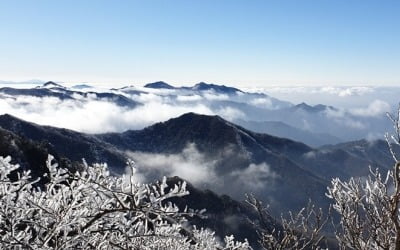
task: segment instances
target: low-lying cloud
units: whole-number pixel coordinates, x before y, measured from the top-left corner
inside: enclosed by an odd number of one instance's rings
[[[181,115],[185,113],[192,112],[208,115],[221,115],[227,119],[231,119],[244,118],[244,114],[240,111],[233,108],[224,108],[213,110],[205,104],[193,101],[173,102],[162,97],[150,94],[140,96],[137,100],[145,104],[133,108],[118,106],[117,104],[103,100],[96,100],[95,96],[87,98],[71,99],[62,100],[55,97],[40,97],[24,96],[0,98],[0,114],[8,113],[22,119],[40,124],[66,128],[82,132],[90,133],[119,132],[131,129],[140,129],[158,122],[167,120]]]
[[[312,105],[321,104],[329,105],[338,108],[346,108],[348,109],[360,106],[366,106],[373,101],[378,99],[383,100],[392,106],[396,106],[399,101],[400,87],[361,86],[270,86],[272,87],[256,88],[250,88],[249,91],[255,91],[268,94],[279,99],[289,101],[296,104],[297,103],[305,102]]]
[[[198,187],[202,187],[209,188],[216,192],[221,193],[228,194],[241,199],[243,196],[244,192],[256,192],[268,186],[272,188],[273,181],[279,176],[271,170],[268,164],[264,163],[257,164],[251,163],[249,165],[232,167],[231,171],[224,173],[219,172],[217,169],[222,158],[213,158],[199,151],[194,143],[189,143],[180,153],[174,154],[166,154],[139,152],[127,152],[127,155],[136,162],[137,169],[134,177],[143,182],[151,182],[165,176],[169,177],[178,176],[188,181]],[[228,146],[226,150],[226,155],[231,155]]]
[[[122,90],[111,90],[113,94],[122,95],[142,104],[135,107],[121,106],[111,100],[97,98],[96,94],[89,95],[73,94],[73,99],[61,99],[54,97],[13,96],[0,93],[0,114],[8,113],[23,119],[40,124],[66,128],[88,133],[120,132],[131,129],[140,129],[158,122],[162,122],[189,112],[207,115],[218,115],[232,122],[239,120],[250,121],[280,121],[306,131],[329,134],[345,140],[350,140],[365,137],[369,133],[379,134],[387,128],[383,125],[382,116],[392,108],[390,102],[385,98],[392,89],[379,89],[380,93],[387,93],[383,96],[376,98],[365,104],[361,105],[355,104],[351,107],[345,108],[329,108],[323,113],[311,113],[303,112],[291,113],[289,109],[281,108],[289,104],[264,95],[240,92],[236,95],[231,96],[213,91],[195,91],[184,89],[175,90],[141,89],[133,87]],[[315,95],[324,98],[328,95],[337,100],[349,100],[354,98],[373,95],[378,89],[366,87],[314,87]],[[306,94],[312,93],[313,88],[297,88]],[[347,128],[352,131],[356,130],[360,133],[356,135],[352,132],[346,132]],[[292,90],[296,88],[286,88]],[[323,97],[321,93],[326,93]]]
[[[191,105],[182,105],[178,106],[164,103],[150,102],[144,105],[133,108],[122,107],[110,102],[105,101],[89,100],[82,101],[78,100],[61,100],[57,98],[49,97],[38,98],[36,97],[25,97],[14,99],[0,99],[1,114],[8,113],[23,119],[40,124],[66,128],[88,133],[117,132],[132,129],[140,129],[144,127],[160,121],[164,121],[188,112],[194,112],[211,115],[215,113],[204,105],[199,104]]]
[[[387,102],[380,100],[374,100],[373,102],[368,105],[368,107],[364,108],[359,108],[351,109],[349,110],[351,114],[358,116],[369,117],[373,117],[380,116],[386,113],[391,111],[391,107]]]
[[[139,152],[128,152],[127,155],[137,163],[137,174],[142,176],[142,179],[149,181],[153,181],[163,176],[178,176],[196,185],[207,184],[211,184],[217,182],[217,177],[215,173],[215,168],[217,161],[208,158],[203,154],[199,152],[194,144],[188,144],[186,148],[179,154],[158,154]]]
[[[233,171],[230,175],[234,178],[237,178],[238,183],[242,185],[250,187],[253,191],[258,190],[265,188],[266,185],[271,183],[277,176],[270,168],[270,166],[265,163],[257,164],[251,163],[247,168]]]
[[[288,93],[297,94],[326,94],[333,95],[341,97],[354,96],[360,96],[368,94],[373,92],[375,88],[367,86],[282,86],[273,86],[266,88],[249,88],[248,90],[251,92],[274,93],[275,94],[290,94]]]

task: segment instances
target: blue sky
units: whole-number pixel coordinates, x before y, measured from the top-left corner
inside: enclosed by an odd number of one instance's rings
[[[278,1],[213,0],[192,1],[188,0],[104,1],[44,1],[40,0],[28,1],[0,1],[0,79],[17,81],[31,79],[51,80],[69,82],[94,82],[114,84],[139,84],[159,80],[167,81],[177,85],[187,85],[202,81],[241,86],[298,85],[394,85],[400,83],[400,1],[340,0],[335,1],[321,0],[282,0]]]

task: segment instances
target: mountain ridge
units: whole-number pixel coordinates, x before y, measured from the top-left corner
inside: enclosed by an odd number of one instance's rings
[[[86,158],[88,162],[108,162],[110,166],[117,166],[116,170],[123,171],[128,152],[139,152],[157,155],[180,155],[189,144],[193,144],[200,154],[215,165],[207,171],[214,171],[220,183],[213,186],[221,193],[226,193],[232,195],[236,198],[242,199],[245,192],[253,192],[269,202],[275,210],[295,210],[300,208],[311,198],[318,204],[322,206],[327,205],[327,200],[325,196],[326,188],[333,177],[337,177],[345,179],[351,176],[363,176],[368,174],[368,165],[385,169],[385,163],[390,162],[389,154],[371,154],[367,157],[357,151],[351,146],[313,148],[299,142],[266,134],[255,133],[229,122],[218,116],[199,115],[194,113],[188,113],[164,122],[157,123],[141,130],[128,130],[122,133],[88,134],[29,123],[8,115],[0,115],[0,127],[16,134],[37,142],[47,141],[61,155],[76,161]],[[257,171],[249,176],[257,176],[254,180],[243,179],[249,171]],[[225,187],[222,183],[236,183]],[[245,186],[249,184],[259,183],[258,186]],[[386,160],[376,161],[382,155]],[[204,187],[214,188],[208,184]]]
[[[259,164],[262,174],[270,168],[282,177],[285,184],[279,188],[280,192],[287,192],[293,198],[283,201],[286,205],[282,204],[278,206],[300,207],[304,201],[300,196],[300,193],[309,194],[315,198],[322,197],[326,182],[300,166],[296,165],[293,161],[277,151],[287,152],[294,156],[312,149],[303,144],[267,135],[259,135],[234,125],[217,116],[207,116],[190,113],[163,123],[159,123],[139,131],[127,131],[121,134],[115,133],[92,135],[87,135],[68,130],[35,125],[19,120],[12,119],[8,116],[0,116],[0,126],[33,140],[40,141],[47,140],[65,155],[74,160],[78,160],[86,156],[88,162],[102,161],[108,161],[111,166],[116,165],[122,167],[124,152],[129,151],[146,152],[150,153],[179,154],[190,143],[195,143],[199,151],[211,160],[218,160],[215,171],[219,178],[225,182],[233,182],[241,176],[232,175],[233,172],[244,171],[254,164]],[[237,186],[223,190],[229,194],[234,194],[238,197],[243,198],[243,187]],[[275,182],[268,175],[259,180]],[[308,182],[298,182],[299,175]],[[299,183],[295,189],[293,183]],[[274,196],[279,196],[271,193]]]

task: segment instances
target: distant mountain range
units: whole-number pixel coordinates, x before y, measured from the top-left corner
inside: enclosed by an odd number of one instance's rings
[[[52,97],[57,98],[61,100],[83,100],[81,99],[91,100],[108,101],[117,104],[117,105],[126,107],[133,108],[141,104],[127,97],[122,95],[109,92],[83,92],[69,89],[53,82],[48,82],[39,87],[25,89],[23,88],[14,88],[6,87],[0,88],[0,93],[3,98],[11,97],[16,98],[20,96],[43,97]]]
[[[53,97],[63,101],[75,102],[79,105],[83,102],[99,101],[108,103],[132,110],[147,105],[147,101],[154,96],[159,96],[160,105],[165,104],[174,107],[185,107],[188,111],[192,106],[199,105],[207,107],[210,111],[232,122],[239,124],[248,129],[259,132],[287,138],[302,142],[315,147],[366,138],[383,138],[384,133],[391,130],[391,125],[385,115],[366,115],[358,116],[344,110],[320,104],[313,106],[303,103],[295,105],[291,103],[277,99],[261,93],[248,93],[236,88],[223,85],[209,84],[202,82],[190,87],[175,87],[165,82],[160,81],[147,84],[142,88],[132,86],[100,91],[88,85],[79,85],[68,88],[54,82],[48,82],[39,87],[26,89],[5,87],[0,89],[0,100],[14,99],[18,101],[20,97]],[[25,98],[17,104],[29,107],[31,99]]]
[[[30,88],[14,88],[6,87],[0,88],[0,100],[11,102],[15,100],[22,109],[36,105],[35,101],[28,98],[33,97],[39,98],[50,97],[74,103],[79,107],[83,103],[89,103],[93,101],[104,102],[128,110],[134,110],[147,105],[157,96],[161,114],[169,113],[162,110],[163,105],[180,110],[190,111],[194,107],[203,107],[207,114],[214,113],[232,122],[254,131],[287,138],[305,143],[314,147],[367,138],[383,138],[384,133],[391,130],[390,123],[384,114],[356,113],[321,104],[312,106],[303,102],[296,105],[289,102],[280,100],[262,93],[251,93],[223,85],[209,84],[201,82],[190,87],[176,87],[165,82],[161,81],[147,84],[142,87],[128,86],[115,89],[98,89],[85,84],[68,88],[53,82],[48,82],[38,87]],[[153,117],[156,121],[156,113]],[[125,130],[131,127],[124,127]],[[18,104],[9,104],[13,106]]]
[[[239,89],[231,87],[228,87],[224,85],[209,84],[202,82],[198,83],[191,87],[175,87],[169,84],[162,81],[158,81],[158,82],[151,83],[144,85],[145,88],[162,89],[188,90],[197,91],[214,91],[218,93],[230,94],[232,95],[240,93],[245,93]]]

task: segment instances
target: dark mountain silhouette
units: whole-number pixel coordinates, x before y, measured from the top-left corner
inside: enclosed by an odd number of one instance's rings
[[[47,88],[37,88],[21,89],[6,87],[2,87],[4,88],[0,88],[0,93],[1,93],[12,96],[23,96],[44,97],[54,97],[58,98],[62,100],[70,99],[74,99],[67,93],[59,92],[55,92]]]
[[[61,167],[70,169],[74,171],[80,167],[80,163],[70,161],[68,158],[62,157],[54,149],[50,144],[44,142],[38,143],[24,137],[21,137],[7,130],[0,128],[0,156],[12,156],[11,161],[12,164],[19,164],[22,170],[30,170],[33,179],[41,178],[38,184],[42,184],[47,180],[42,176],[49,171],[45,165],[49,154],[53,155],[59,166]]]
[[[231,94],[244,93],[239,89],[235,88],[226,86],[224,85],[208,84],[204,82],[201,82],[191,87],[181,87],[177,88],[165,82],[161,81],[157,81],[157,82],[145,84],[147,85],[143,86],[147,88],[162,89],[178,89],[196,91],[209,91],[211,90],[217,93],[227,94]]]
[[[86,100],[93,100],[106,101],[111,102],[117,105],[127,107],[133,108],[141,104],[133,100],[122,95],[110,92],[85,92],[70,90],[60,85],[53,82],[46,82],[43,86],[35,88],[24,89],[5,87],[0,89],[0,93],[15,97],[21,96],[44,97],[53,97],[57,98],[61,100],[75,100],[77,96],[82,98],[86,98]]]
[[[45,146],[20,137],[9,131],[0,128],[0,156],[12,156],[12,160],[11,163],[16,164],[20,164],[22,168],[28,170],[29,168],[32,172],[32,176],[36,177],[40,176],[46,172],[45,162],[46,162],[49,152]]]
[[[77,89],[83,89],[92,88],[92,86],[91,85],[83,84],[78,84],[73,86],[70,88]]]
[[[259,134],[255,133],[229,122],[218,116],[213,116],[201,115],[193,113],[188,113],[176,118],[171,119],[166,122],[161,122],[141,130],[131,130],[121,133],[110,133],[98,135],[98,137],[115,145],[123,149],[135,148],[135,149],[147,152],[160,152],[175,153],[179,152],[189,143],[193,141],[202,152],[215,153],[215,149],[220,149],[231,144],[237,145],[241,150],[250,149],[251,151],[262,148],[267,149],[268,153],[286,154],[288,149],[293,149],[302,153],[310,151],[312,149],[305,144],[286,139],[264,134]],[[143,141],[149,142],[144,145]],[[257,158],[256,155],[252,158]]]
[[[228,87],[224,85],[208,84],[204,82],[201,82],[190,88],[193,90],[199,91],[203,91],[212,90],[218,93],[230,94],[234,94],[241,93],[243,92],[239,89],[231,87]]]
[[[157,81],[157,82],[145,84],[147,85],[143,86],[147,88],[162,89],[175,89],[175,87],[171,85],[169,85],[169,84],[162,81]]]
[[[93,136],[76,132],[71,130],[56,128],[48,126],[42,126],[32,123],[24,121],[10,115],[0,115],[0,127],[9,131],[23,138],[26,138],[35,142],[44,144],[54,152],[56,152],[61,156],[68,158],[72,161],[81,162],[83,158],[89,163],[106,162],[116,171],[120,172],[124,170],[126,161],[126,157],[112,146],[100,140]]]
[[[321,112],[325,111],[329,109],[336,110],[334,107],[330,106],[328,106],[320,104],[312,106],[307,104],[303,102],[301,103],[296,105],[291,108],[293,111],[298,110],[302,110],[310,113],[314,113]]]
[[[45,88],[65,88],[65,87],[52,81],[49,81],[45,83],[40,87]],[[40,88],[39,86],[38,88]]]

